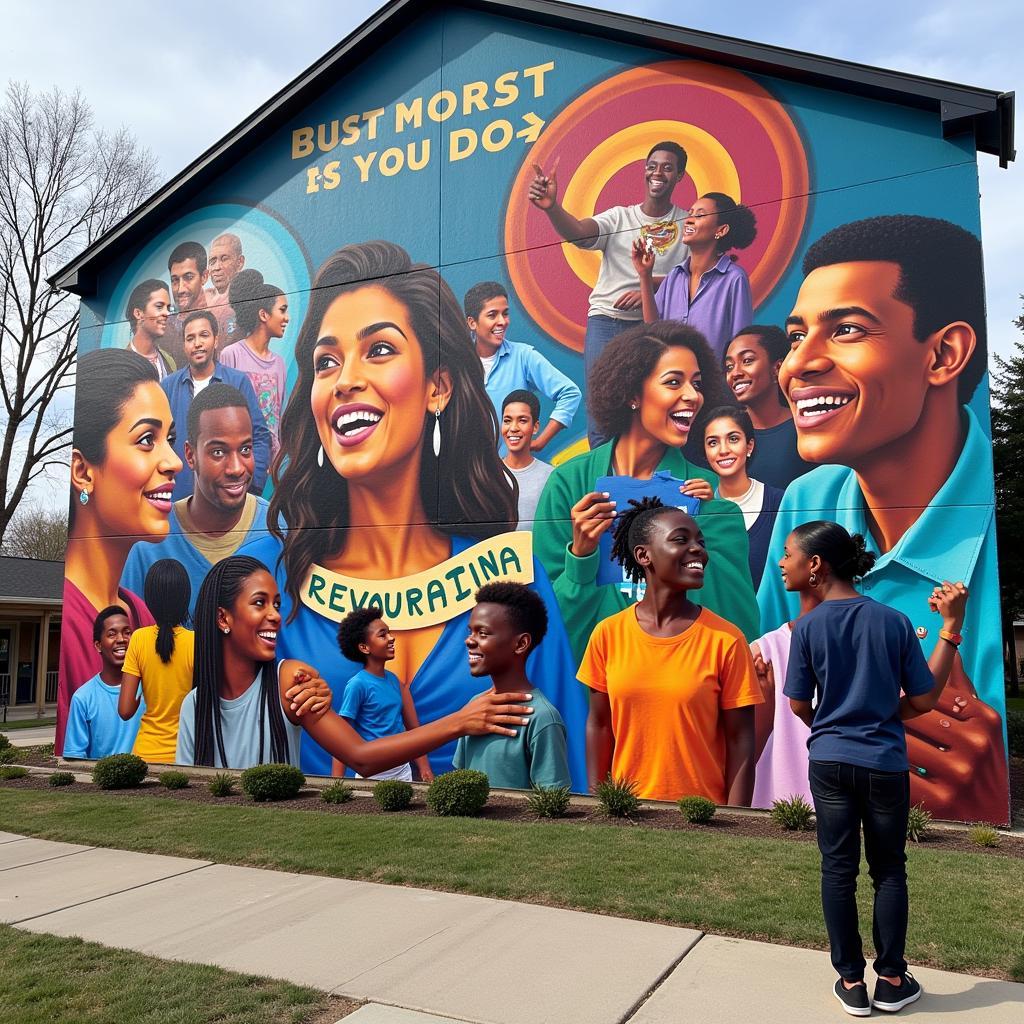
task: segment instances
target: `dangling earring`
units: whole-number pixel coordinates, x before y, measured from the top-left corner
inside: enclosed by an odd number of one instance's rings
[[[317,461],[318,467],[323,468],[324,462],[324,450],[322,444],[319,447],[317,457]]]
[[[435,421],[432,436],[433,455],[439,459],[441,447],[441,431],[440,424],[441,410],[439,408],[435,410]]]
[[[226,635],[230,634],[230,628],[226,627],[222,627],[222,632]]]
[[[79,499],[81,505],[84,506],[88,504],[90,500],[89,492],[84,490],[80,492]]]
[[[810,586],[815,587],[818,585],[818,579],[816,573],[812,572],[809,577],[809,582]]]

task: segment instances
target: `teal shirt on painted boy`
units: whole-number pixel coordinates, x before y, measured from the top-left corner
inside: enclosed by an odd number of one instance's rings
[[[496,353],[496,360],[486,377],[485,389],[495,408],[500,423],[502,415],[502,402],[513,391],[522,389],[541,394],[555,404],[550,417],[567,427],[571,425],[581,399],[581,390],[571,379],[554,367],[554,365],[530,345],[503,340]]]
[[[920,643],[927,659],[939,638],[941,621],[926,603],[934,587],[944,580],[965,582],[972,593],[967,603],[960,652],[965,671],[981,699],[1004,716],[1003,671],[995,538],[994,493],[991,465],[991,444],[971,410],[963,409],[967,430],[963,450],[949,478],[892,550],[879,557],[858,588],[863,594],[903,612],[917,629],[927,630]],[[863,494],[853,469],[836,465],[822,465],[793,481],[786,490],[776,520],[763,578],[758,593],[762,630],[771,630],[799,615],[799,595],[785,591],[778,568],[787,534],[796,526],[815,519],[835,520],[850,532],[863,534],[869,549],[873,549]]]

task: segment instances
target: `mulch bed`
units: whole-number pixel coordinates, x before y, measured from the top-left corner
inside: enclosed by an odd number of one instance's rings
[[[645,806],[631,819],[608,818],[596,805],[572,805],[561,819],[541,819],[532,814],[523,799],[493,794],[479,816],[479,820],[534,825],[577,823],[616,828],[651,828],[663,830],[705,833],[740,838],[767,838],[806,843],[815,843],[814,832],[786,832],[764,814],[717,812],[711,824],[690,825],[675,808]],[[372,798],[360,795],[343,804],[330,804],[322,800],[318,789],[305,788],[295,799],[257,804],[240,792],[228,797],[215,797],[208,791],[205,779],[194,779],[188,789],[170,791],[151,778],[136,790],[103,791],[87,782],[64,788],[62,792],[103,794],[112,799],[144,799],[153,796],[192,803],[271,808],[308,813],[373,816],[385,814]],[[999,856],[1024,859],[1024,838],[1001,835],[999,847],[983,848],[971,842],[965,830],[957,828],[933,827],[922,844],[908,844],[912,856],[916,847],[939,851]],[[23,779],[1,782],[0,786],[36,790],[51,789],[45,777],[31,775]],[[429,816],[422,792],[418,792],[409,808],[397,813],[403,816]],[[1018,784],[1024,784],[1024,759],[1014,758]]]

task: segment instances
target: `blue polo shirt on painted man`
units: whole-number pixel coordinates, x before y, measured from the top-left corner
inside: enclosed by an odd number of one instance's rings
[[[933,588],[944,580],[964,581],[970,589],[960,651],[965,671],[982,700],[1003,714],[1004,706],[999,597],[997,582],[994,504],[990,441],[970,409],[963,409],[967,432],[963,450],[947,481],[892,550],[880,556],[859,587],[863,594],[903,612],[917,630],[927,630],[921,641],[922,653],[928,658],[939,639],[941,621],[926,602]],[[797,525],[817,518],[836,521],[850,532],[862,534],[872,549],[864,497],[853,469],[824,464],[793,481],[786,490],[776,520],[763,579],[758,592],[762,630],[771,630],[799,615],[799,596],[784,590],[778,567],[787,535]]]
[[[494,406],[500,423],[504,398],[513,391],[523,389],[545,396],[555,404],[550,417],[566,426],[570,426],[581,399],[581,390],[571,379],[557,369],[531,345],[511,342],[505,338],[495,354],[495,361],[489,371],[485,371],[485,389]]]
[[[71,699],[62,754],[67,758],[96,759],[119,753],[131,753],[146,704],[142,700],[135,715],[128,721],[122,720],[117,712],[121,686],[107,685],[98,674],[76,690]]]
[[[254,493],[261,493],[265,484],[270,461],[271,437],[248,375],[242,371],[215,362],[213,375],[207,383],[224,383],[238,389],[246,400],[252,422],[255,471],[250,489]],[[193,494],[194,475],[184,456],[188,412],[195,394],[195,385],[187,366],[164,378],[159,384],[167,396],[176,430],[174,450],[182,461],[182,469],[175,477],[174,497],[179,499]]]

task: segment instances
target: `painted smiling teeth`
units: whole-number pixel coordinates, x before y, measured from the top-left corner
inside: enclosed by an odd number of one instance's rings
[[[801,399],[796,402],[800,416],[809,417],[821,415],[846,405],[852,400],[852,396],[844,395],[825,395],[812,398]]]
[[[342,434],[348,434],[379,422],[382,418],[382,414],[363,410],[353,412],[343,413],[336,418],[333,425],[335,430]]]

